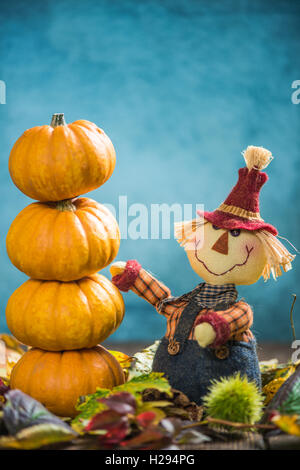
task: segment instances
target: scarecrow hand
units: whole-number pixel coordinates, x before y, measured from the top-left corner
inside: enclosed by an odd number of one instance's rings
[[[216,338],[216,334],[213,327],[212,327],[210,323],[204,322],[200,324],[198,324],[195,328],[194,333],[194,337],[200,346],[201,347],[206,347],[214,342]]]
[[[126,265],[126,262],[120,261],[112,264],[110,268],[110,272],[112,276],[113,277],[117,275],[122,274],[125,269]]]

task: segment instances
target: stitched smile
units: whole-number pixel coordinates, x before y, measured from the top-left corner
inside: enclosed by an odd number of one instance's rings
[[[251,253],[254,248],[255,247],[251,247],[250,250],[246,244],[247,257],[243,263],[238,263],[233,266],[229,269],[222,273],[218,274],[213,272],[206,266],[205,262],[199,259],[197,253],[197,246],[199,242],[195,245],[195,256],[198,261],[203,264],[203,265],[208,272],[216,276],[221,276],[227,273],[232,271],[235,267],[239,267],[245,265],[247,262]]]

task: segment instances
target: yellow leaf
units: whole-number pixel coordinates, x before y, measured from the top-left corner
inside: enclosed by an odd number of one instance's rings
[[[109,350],[109,353],[113,355],[117,360],[123,369],[126,369],[131,366],[130,365],[133,360],[133,357],[129,356],[122,352]]]
[[[264,404],[266,405],[270,402],[281,386],[291,375],[295,372],[296,368],[294,365],[289,365],[289,366],[275,371],[273,380],[272,380],[263,387],[262,391],[266,396]]]
[[[74,440],[77,437],[70,427],[70,430],[62,426],[54,424],[44,423],[29,427],[28,427],[20,431],[14,436],[6,436],[0,437],[0,447],[4,448],[23,449],[35,449],[47,445],[59,442]]]
[[[1,334],[0,337],[0,378],[5,381],[9,381],[10,376],[12,368],[18,361],[25,352],[25,350],[21,347],[21,343],[12,336],[7,334]]]
[[[4,334],[0,334],[0,340],[1,340],[5,343],[6,347],[10,349],[11,350],[16,351],[21,355],[23,355],[26,351],[27,347],[20,342],[14,337],[12,335],[6,334],[2,333]]]
[[[299,416],[297,415],[276,415],[272,418],[272,422],[280,429],[286,433],[300,437],[300,429]]]

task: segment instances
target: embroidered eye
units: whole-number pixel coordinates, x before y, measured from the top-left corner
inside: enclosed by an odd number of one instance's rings
[[[212,226],[215,230],[219,230],[221,228],[215,225],[212,225]]]
[[[234,237],[236,237],[240,235],[241,231],[240,229],[233,229],[235,230],[230,230],[231,235]]]

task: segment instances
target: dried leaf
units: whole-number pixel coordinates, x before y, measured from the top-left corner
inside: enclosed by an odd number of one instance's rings
[[[128,379],[131,380],[132,378],[137,376],[151,373],[154,356],[159,345],[161,341],[156,341],[153,344],[139,352],[138,352],[133,356],[133,360],[128,370]]]

